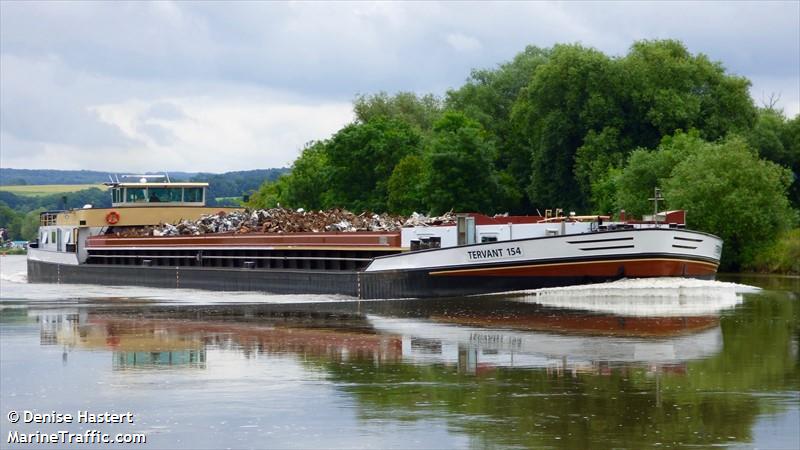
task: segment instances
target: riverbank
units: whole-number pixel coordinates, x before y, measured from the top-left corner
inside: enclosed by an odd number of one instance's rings
[[[752,262],[744,267],[745,271],[757,273],[786,274],[784,275],[800,275],[800,228],[791,230],[780,235],[774,243],[764,249],[756,255]]]

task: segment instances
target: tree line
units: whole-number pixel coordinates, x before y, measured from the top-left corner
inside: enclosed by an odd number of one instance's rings
[[[650,210],[648,200],[656,186],[663,190],[667,209],[688,209],[690,227],[717,234],[725,240],[723,267],[736,269],[752,260],[781,232],[796,225],[800,203],[800,116],[789,119],[773,105],[756,106],[749,94],[750,80],[727,72],[721,63],[691,52],[678,40],[637,41],[624,56],[614,57],[581,45],[556,45],[551,48],[529,47],[495,69],[474,70],[463,85],[441,97],[409,93],[358,95],[354,102],[355,120],[326,139],[309,143],[292,165],[291,172],[262,185],[249,204],[255,207],[284,206],[311,209],[338,207],[379,212],[409,213],[415,211],[436,214],[449,210],[494,213],[534,214],[549,207],[611,215],[623,209],[637,216]]]
[[[0,168],[0,185],[42,185],[65,184],[94,184],[109,181],[109,174],[114,172],[103,171],[75,170],[36,169]],[[170,176],[178,178],[187,179],[197,174],[196,173],[184,172],[170,172]]]

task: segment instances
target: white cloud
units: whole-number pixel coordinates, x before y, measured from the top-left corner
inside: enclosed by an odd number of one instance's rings
[[[347,103],[331,103],[311,105],[300,102],[292,103],[276,97],[264,96],[229,98],[225,96],[206,95],[198,97],[159,98],[93,106],[91,110],[101,122],[113,127],[135,144],[127,147],[109,147],[93,157],[85,149],[72,145],[46,145],[38,167],[52,167],[52,163],[43,165],[44,161],[52,161],[55,156],[64,161],[63,167],[101,170],[136,171],[163,169],[169,170],[218,172],[290,165],[307,140],[325,138],[352,120],[351,104]],[[153,117],[150,113],[154,105],[166,103],[174,105],[184,115],[167,118]]]
[[[289,166],[307,140],[325,138],[353,119],[350,103],[330,103],[314,105],[273,101],[266,97],[250,99],[233,99],[206,96],[178,98],[159,98],[148,101],[137,100],[123,103],[98,105],[91,108],[101,122],[114,128],[135,144],[127,146],[107,146],[101,149],[90,149],[71,144],[25,141],[2,132],[3,167],[24,167],[129,171],[161,170],[218,172],[259,168]],[[177,105],[185,114],[181,117],[168,119],[148,117],[151,106],[165,101]]]
[[[322,98],[310,98],[257,86],[218,82],[187,82],[176,84],[170,81],[130,80],[76,71],[56,58],[25,58],[12,55],[1,55],[2,71],[0,104],[3,115],[0,146],[0,163],[4,167],[115,170],[121,171],[166,169],[184,171],[222,171],[285,166],[290,164],[306,142],[327,137],[353,119],[350,101]]]
[[[451,47],[460,52],[466,52],[473,51],[481,49],[482,45],[476,38],[459,33],[452,33],[447,35],[445,39]]]
[[[351,118],[349,101],[358,93],[409,91],[440,94],[461,84],[473,68],[495,67],[530,45],[548,47],[560,42],[579,42],[610,54],[623,55],[635,39],[679,38],[695,53],[703,52],[733,73],[753,79],[752,95],[758,104],[763,93],[781,92],[780,105],[788,115],[800,114],[800,2],[454,2],[432,3],[377,2],[303,3],[255,2],[235,3],[191,2],[71,3],[5,2],[0,13],[0,164],[12,167],[55,167],[142,170],[157,169],[147,163],[168,164],[171,170],[227,170],[288,164],[306,141],[325,138]]]

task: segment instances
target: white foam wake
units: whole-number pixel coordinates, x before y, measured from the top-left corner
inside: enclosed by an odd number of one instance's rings
[[[540,289],[521,293],[516,301],[531,302],[547,306],[586,310],[632,316],[676,316],[716,314],[723,310],[734,307],[742,302],[742,294],[760,290],[756,287],[732,283],[681,278],[653,278],[649,279],[628,279],[599,284]]]
[[[0,256],[0,281],[4,282],[19,283],[27,283],[27,275],[26,258],[22,255],[12,255],[10,256]]]

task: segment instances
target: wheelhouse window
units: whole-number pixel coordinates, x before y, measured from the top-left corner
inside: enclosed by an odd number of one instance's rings
[[[128,203],[142,202],[146,202],[147,198],[144,193],[146,193],[144,188],[126,188],[126,194],[125,198]]]
[[[183,202],[196,202],[198,203],[203,201],[203,188],[184,188],[184,193]]]
[[[57,213],[52,213],[44,212],[40,214],[40,225],[44,226],[55,225],[57,220]]]
[[[181,202],[181,197],[182,193],[180,188],[148,188],[148,202]]]
[[[120,188],[116,188],[112,190],[112,203],[121,203],[123,200],[123,196],[122,189]]]

